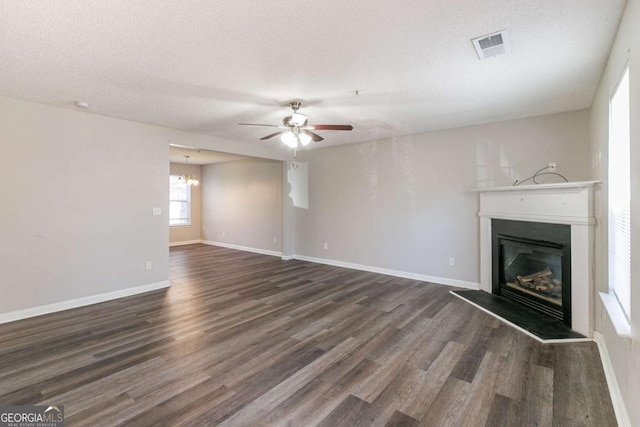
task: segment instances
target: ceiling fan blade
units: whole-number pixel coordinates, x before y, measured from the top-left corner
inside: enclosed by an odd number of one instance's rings
[[[266,136],[262,138],[260,138],[260,140],[264,140],[269,139],[273,137],[281,134],[285,132],[287,132],[287,130],[283,130],[285,131],[279,131],[272,134]]]
[[[322,125],[313,125],[309,127],[310,129],[317,130],[339,130],[350,131],[354,128],[353,127],[352,125],[324,125],[320,124]]]
[[[258,126],[273,127],[281,127],[278,125],[263,124],[245,123],[238,123],[238,125]]]
[[[310,136],[314,142],[318,142],[323,140],[324,138],[319,135],[308,130],[303,130],[302,132]]]

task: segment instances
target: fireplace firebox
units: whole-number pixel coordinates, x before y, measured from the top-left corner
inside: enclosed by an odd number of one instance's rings
[[[506,220],[492,219],[492,292],[536,310],[539,312],[560,320],[571,327],[571,231],[569,225]]]

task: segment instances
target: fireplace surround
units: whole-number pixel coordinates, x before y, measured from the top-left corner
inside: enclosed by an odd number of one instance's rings
[[[489,293],[494,293],[494,276],[500,277],[500,272],[494,264],[494,251],[500,251],[501,244],[497,235],[510,238],[512,230],[493,232],[494,225],[500,228],[501,221],[515,222],[521,225],[524,221],[533,232],[515,237],[525,241],[515,241],[516,247],[508,257],[516,257],[533,249],[518,249],[522,243],[540,242],[554,243],[549,249],[570,250],[569,254],[562,256],[559,271],[555,265],[559,262],[553,259],[554,250],[541,250],[532,258],[547,260],[549,265],[536,271],[536,261],[522,272],[514,275],[524,278],[523,283],[535,282],[534,274],[543,274],[547,284],[540,281],[531,284],[530,291],[539,295],[550,291],[550,298],[554,299],[554,290],[550,290],[549,283],[556,286],[559,279],[563,292],[561,296],[563,321],[576,332],[588,337],[593,337],[594,311],[594,277],[593,272],[594,250],[594,188],[597,181],[486,188],[474,190],[480,194],[480,289]],[[565,235],[559,241],[543,236],[539,230],[540,224],[563,226]],[[517,265],[531,261],[526,260],[516,261]],[[548,277],[547,267],[552,271],[552,278]],[[558,229],[550,233],[558,236]],[[526,293],[526,289],[521,289],[519,294]],[[565,287],[569,287],[569,292],[565,293]],[[513,276],[508,279],[513,284]]]

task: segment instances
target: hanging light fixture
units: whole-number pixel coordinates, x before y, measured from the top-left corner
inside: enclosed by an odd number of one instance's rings
[[[310,142],[312,137],[305,133],[299,133],[298,135],[298,139],[302,146],[307,146]]]
[[[185,176],[180,177],[180,180],[184,180],[188,186],[197,186],[199,185],[199,181],[196,176],[188,174],[183,175]],[[185,155],[185,163],[188,167],[188,160],[190,156],[189,155]]]
[[[304,146],[308,145],[311,140],[311,138],[308,134],[301,132],[296,126],[289,131],[282,134],[281,139],[284,144],[291,148],[296,149],[300,145]]]
[[[298,142],[295,135],[291,132],[286,132],[282,134],[281,139],[284,144],[291,148],[297,148],[298,144]]]

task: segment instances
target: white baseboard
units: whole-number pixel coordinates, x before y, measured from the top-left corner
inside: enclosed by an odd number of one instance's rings
[[[196,244],[202,243],[202,241],[198,239],[199,240],[194,240],[175,242],[171,242],[169,245],[169,247],[181,246],[187,245]]]
[[[298,255],[288,256],[288,259],[294,259],[352,269],[371,272],[393,276],[440,284],[447,285],[476,290],[480,289],[480,284],[478,283],[464,281],[452,279],[425,275],[414,273],[395,270],[377,267],[327,259]]]
[[[393,276],[403,278],[407,278],[422,281],[476,290],[480,290],[480,284],[478,283],[425,275],[371,266],[340,261],[293,254],[294,255],[284,255],[280,252],[266,250],[230,244],[226,243],[202,240],[200,243],[261,254],[281,257],[281,259],[286,261],[295,259],[310,262],[371,272]]]
[[[170,287],[170,282],[167,280],[149,284],[91,296],[30,308],[2,314],[0,314],[0,324],[7,323],[33,317],[76,308],[95,304],[125,297]]]
[[[624,427],[631,427],[631,423],[615,374],[613,367],[603,335],[600,332],[594,331],[594,341],[597,343],[603,367],[616,417],[619,426]]]
[[[262,249],[249,247],[219,242],[203,240],[199,243],[216,246],[239,250],[244,251],[266,255],[281,257],[282,253],[281,252]]]

